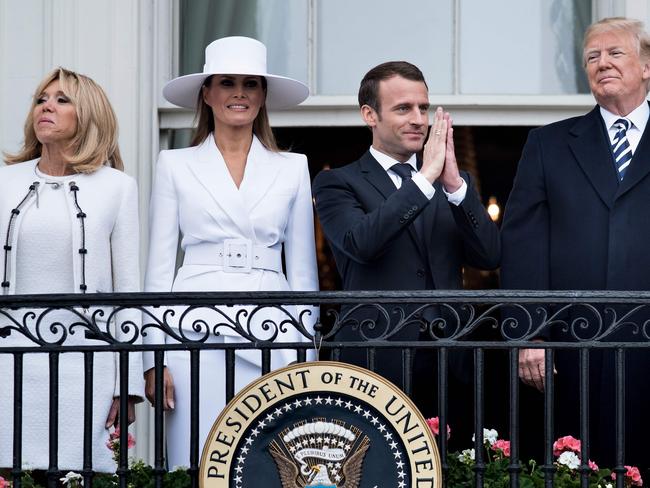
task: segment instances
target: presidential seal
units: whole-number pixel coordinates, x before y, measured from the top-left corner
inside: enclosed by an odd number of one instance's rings
[[[378,375],[362,368],[344,363],[323,361],[297,364],[273,372],[250,384],[227,405],[214,424],[204,448],[200,469],[200,481],[203,488],[245,488],[258,486],[284,488],[438,488],[442,486],[439,454],[433,437],[424,419],[406,395],[394,385]]]

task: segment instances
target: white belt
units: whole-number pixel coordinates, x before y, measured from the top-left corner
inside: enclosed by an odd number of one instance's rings
[[[204,265],[221,266],[224,272],[241,273],[248,273],[253,269],[263,269],[282,273],[282,259],[280,250],[262,246],[253,245],[251,239],[225,239],[222,243],[205,242],[194,244],[185,249],[184,265]]]

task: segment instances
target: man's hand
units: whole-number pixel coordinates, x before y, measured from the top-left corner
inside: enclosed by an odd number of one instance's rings
[[[518,365],[519,376],[524,383],[535,388],[541,392],[545,391],[545,350],[541,349],[523,349],[519,351],[519,367]],[[557,374],[555,367],[553,373]]]
[[[444,115],[442,107],[438,107],[435,112],[433,125],[430,128],[428,140],[424,147],[423,156],[423,164],[419,172],[432,184],[439,177],[443,170],[445,163],[445,158],[447,134],[448,114]]]
[[[453,122],[448,113],[445,113],[444,116],[447,121],[446,144],[446,149],[444,166],[439,178],[447,193],[454,193],[462,186],[463,180],[460,175],[456,159],[454,142],[453,137]]]
[[[174,397],[174,385],[173,378],[167,367],[164,367],[163,372],[163,410],[172,410],[175,408]],[[151,368],[144,373],[145,381],[145,394],[152,406],[154,406],[155,398],[155,368]]]

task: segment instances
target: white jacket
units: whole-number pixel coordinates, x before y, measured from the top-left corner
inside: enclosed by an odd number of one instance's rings
[[[150,205],[150,245],[144,291],[157,292],[182,291],[313,291],[318,289],[311,188],[307,161],[304,155],[268,151],[254,136],[247,160],[244,178],[238,190],[211,135],[201,145],[184,149],[161,151],[158,160]],[[227,239],[250,240],[251,244],[284,252],[286,276],[281,272],[254,268],[246,273],[229,272],[217,264],[187,264],[187,256],[193,246],[200,246],[204,243],[222,243]],[[179,231],[182,235],[181,248],[186,252],[186,260],[175,277],[175,268]],[[148,329],[145,343],[165,343],[164,335],[161,331]],[[305,339],[290,326],[289,331],[277,340],[298,341]],[[153,366],[152,354],[145,356],[145,370]],[[219,327],[220,334],[236,335],[226,328]],[[313,325],[316,313],[311,309],[311,316],[306,321]],[[186,329],[192,326],[191,320],[185,320],[181,326]],[[213,325],[220,319],[205,318]]]
[[[105,166],[92,173],[76,175],[73,180],[79,189],[77,195],[79,206],[86,215],[84,220],[85,232],[85,277],[86,293],[139,292],[139,231],[137,189],[135,180],[122,172]],[[10,165],[0,169],[0,237],[4,246],[7,235],[9,221],[12,211],[28,195],[30,185],[40,181],[35,172],[36,160]],[[3,250],[3,258],[0,264],[1,279],[9,281],[9,286],[1,289],[2,294],[13,294],[16,282],[21,277],[16,275],[16,247],[23,217],[32,205],[37,205],[37,195],[33,192],[23,204],[20,212],[13,221],[10,239],[12,250],[7,253]],[[72,231],[72,243],[74,287],[76,293],[81,293],[82,277],[82,261],[78,251],[82,246],[82,233],[71,189],[65,187]],[[130,354],[129,394],[143,397],[144,388],[140,355]],[[119,312],[117,320],[121,324],[129,321],[138,327],[142,316],[136,309]],[[133,337],[133,328],[126,332],[112,323],[109,332],[120,341],[127,340]],[[107,329],[105,320],[112,310],[104,309],[103,321],[96,313],[97,324],[104,333]],[[88,319],[98,309],[79,310]],[[35,188],[36,193],[41,192],[45,184],[41,181]],[[119,395],[119,380],[115,378],[115,396]],[[77,337],[84,332],[78,328],[75,334]],[[43,246],[43,252],[47,252],[47,242]]]

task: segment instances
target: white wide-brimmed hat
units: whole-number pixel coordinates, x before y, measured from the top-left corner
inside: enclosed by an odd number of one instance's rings
[[[268,73],[267,69],[266,48],[264,44],[252,38],[235,36],[215,40],[205,48],[205,62],[203,72],[186,75],[173,79],[164,86],[163,95],[169,102],[182,107],[196,109],[198,93],[206,78],[212,75],[218,74],[263,76],[267,82],[266,107],[270,109],[285,108],[297,105],[306,99],[310,93],[307,86],[301,82],[290,78]]]

